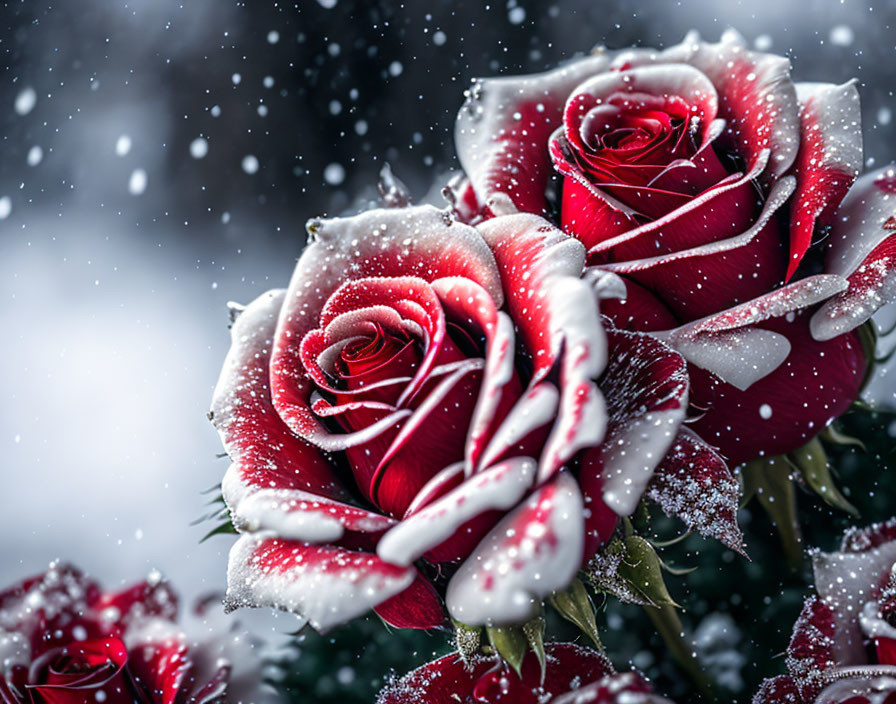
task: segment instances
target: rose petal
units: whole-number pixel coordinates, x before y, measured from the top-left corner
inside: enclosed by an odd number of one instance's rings
[[[752,700],[752,704],[803,704],[800,697],[795,684],[789,676],[782,675],[764,681],[756,694]]]
[[[446,599],[449,612],[457,620],[470,625],[521,623],[531,618],[534,604],[555,590],[564,588],[571,582],[581,563],[584,534],[582,511],[582,498],[575,480],[567,473],[561,472],[548,484],[540,488],[522,505],[509,514],[496,526],[462,565],[449,582]]]
[[[387,564],[371,553],[353,551],[334,546],[314,546],[295,541],[282,540],[261,534],[256,535],[244,534],[232,547],[229,558],[225,604],[228,610],[244,607],[272,607],[296,613],[306,618],[316,630],[322,631],[360,615],[410,586],[416,575],[416,570]]]
[[[620,300],[608,299],[601,302],[600,309],[602,314],[610,318],[616,328],[625,330],[645,332],[662,330],[678,327],[678,321],[664,304],[659,297],[632,279],[620,277],[624,280],[625,294]],[[600,267],[590,267],[588,271],[604,272]]]
[[[594,475],[582,475],[579,480],[586,495],[598,496],[619,515],[630,515],[635,509],[656,468],[675,439],[679,426],[686,414],[688,402],[688,385],[687,368],[681,356],[655,338],[643,334],[615,330],[607,332],[611,350],[610,362],[600,384],[608,403],[609,422],[605,441],[592,451],[598,456],[593,465]],[[594,482],[599,474],[599,494]]]
[[[498,690],[505,690],[505,696],[516,704],[537,704],[555,696],[575,690],[583,684],[595,681],[613,673],[613,667],[605,656],[591,649],[568,643],[553,643],[545,645],[546,663],[543,682],[541,667],[534,653],[528,651],[521,666],[521,677],[500,668],[497,658],[480,655],[473,656],[468,665],[455,654],[450,654],[422,666],[393,682],[380,693],[376,704],[455,704],[472,700],[487,702],[498,701],[493,697]]]
[[[387,623],[396,628],[407,628],[425,630],[445,625],[447,618],[440,598],[430,582],[418,575],[410,587],[374,607],[375,612]]]
[[[681,43],[663,51],[638,49],[620,53],[612,64],[617,70],[657,63],[662,64],[673,62],[688,63],[703,72],[715,86],[719,99],[719,116],[727,121],[729,128],[726,138],[751,166],[765,148],[770,151],[769,171],[773,178],[786,173],[794,161],[799,141],[799,111],[794,85],[791,79],[789,60],[781,56],[750,51],[742,37],[733,30],[727,30],[717,44],[702,42],[696,32],[690,32]]]
[[[382,537],[377,546],[377,553],[384,561],[397,565],[409,565],[428,551],[455,535],[465,523],[486,512],[498,509],[506,511],[514,507],[523,497],[535,480],[536,462],[530,458],[519,457],[501,462],[477,474],[443,496],[403,520]]]
[[[784,275],[784,255],[775,214],[791,195],[795,182],[792,177],[784,177],[776,182],[758,217],[740,234],[668,253],[601,265],[606,270],[629,275],[651,290],[663,292],[663,301],[678,318],[687,320],[701,317],[758,295],[782,282]],[[692,221],[684,219],[678,227],[687,226]]]
[[[300,436],[321,446],[341,447],[343,442],[337,434],[330,434],[310,408],[312,381],[305,376],[299,354],[299,345],[309,331],[318,327],[320,314],[331,295],[347,281],[366,278],[405,276],[420,278],[428,282],[444,277],[459,276],[473,280],[486,290],[498,306],[503,305],[503,293],[492,253],[475,229],[451,220],[447,213],[428,206],[371,210],[355,216],[309,223],[313,241],[305,250],[294,272],[278,324],[270,367],[274,406],[287,425]]]
[[[293,435],[277,414],[271,402],[269,380],[269,363],[276,320],[284,299],[284,292],[280,290],[264,294],[248,305],[235,322],[231,331],[232,343],[214,392],[210,415],[226,449],[237,469],[238,480],[248,489],[252,487],[301,489],[333,498],[344,497],[345,493],[335,476],[329,463],[319,450]]]
[[[340,540],[346,532],[369,533],[381,533],[396,523],[393,519],[361,508],[325,497],[296,489],[250,488],[241,481],[237,465],[232,465],[225,475],[222,485],[225,500],[230,507],[233,521],[238,530],[246,532],[271,531],[278,537],[312,543],[328,543]]]
[[[606,69],[612,59],[609,54],[580,59],[548,72],[526,76],[477,79],[467,94],[467,99],[460,111],[455,126],[455,144],[460,162],[480,202],[496,214],[505,214],[516,209],[525,212],[542,213],[546,205],[545,191],[551,168],[546,146],[549,136],[561,123],[563,109],[568,96],[581,81]]]
[[[856,398],[865,373],[866,363],[858,338],[852,333],[827,342],[816,342],[809,333],[806,313],[767,320],[761,328],[743,328],[720,335],[734,335],[735,341],[748,332],[750,337],[767,334],[784,343],[783,354],[777,354],[775,349],[765,350],[770,358],[763,360],[755,348],[742,352],[724,346],[713,349],[711,341],[703,337],[696,347],[703,347],[699,360],[695,351],[679,348],[688,360],[701,367],[722,371],[730,384],[697,368],[691,369],[692,404],[705,412],[690,426],[705,440],[716,446],[732,467],[760,455],[774,455],[789,452],[803,445],[815,436],[833,419],[840,416]],[[766,362],[773,370],[747,386],[733,384],[739,377],[735,370],[740,355],[761,372]],[[710,356],[728,354],[729,359],[709,361]],[[741,361],[742,371],[749,371],[748,365]],[[755,343],[747,339],[747,346],[754,347]]]
[[[791,209],[792,215],[790,253],[786,280],[792,277],[810,245],[817,221],[829,222],[862,168],[863,158],[860,103],[855,81],[841,85],[822,83],[797,83],[796,90],[801,109],[800,122],[801,127],[800,146],[796,166],[798,185]]]

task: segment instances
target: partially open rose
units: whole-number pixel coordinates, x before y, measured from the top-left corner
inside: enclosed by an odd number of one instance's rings
[[[308,225],[313,239],[299,261],[288,290],[265,293],[240,313],[233,328],[232,345],[213,398],[212,417],[233,462],[223,481],[223,494],[241,536],[230,554],[227,597],[231,607],[269,605],[298,612],[321,630],[374,608],[396,626],[426,628],[446,623],[443,598],[452,617],[469,624],[519,623],[531,617],[534,603],[569,584],[579,568],[613,532],[618,516],[632,514],[647,486],[674,513],[679,508],[697,528],[739,545],[732,504],[687,512],[685,505],[704,496],[736,500],[736,487],[720,458],[688,431],[678,431],[687,406],[686,364],[663,342],[642,334],[603,329],[597,302],[619,284],[617,277],[584,275],[585,248],[538,216],[522,214],[494,218],[475,227],[452,221],[446,212],[427,206],[376,210]],[[690,477],[692,490],[680,505],[668,497]],[[719,491],[700,492],[709,483]]]
[[[376,704],[548,704],[672,704],[666,699],[653,693],[649,683],[637,672],[617,673],[607,658],[595,651],[569,643],[547,644],[544,674],[534,653],[527,653],[518,676],[496,657],[475,656],[468,665],[452,653],[420,667],[394,682],[380,693]]]
[[[261,662],[243,635],[222,631],[192,639],[177,623],[177,598],[166,582],[156,577],[119,592],[103,592],[99,585],[71,566],[53,564],[47,572],[0,592],[0,701],[4,704],[82,704],[89,701],[115,704],[269,704],[278,700],[273,690],[262,682]]]
[[[896,700],[896,556],[896,518],[864,529],[851,529],[844,537],[840,552],[813,554],[816,594],[808,599],[795,626],[786,661],[789,674],[767,680],[753,700],[754,704],[888,704]]]
[[[855,84],[794,84],[786,58],[752,51],[730,31],[715,45],[691,35],[667,50],[600,51],[544,74],[477,81],[458,117],[455,143],[468,180],[454,185],[456,211],[469,222],[515,211],[543,214],[586,245],[589,266],[623,276],[628,291],[624,303],[610,302],[601,309],[620,328],[654,333],[677,348],[692,363],[692,405],[704,413],[691,427],[735,464],[761,455],[786,453],[806,443],[856,399],[868,362],[855,329],[896,293],[892,272],[896,261],[896,171],[890,167],[853,182],[863,167],[860,106]]]

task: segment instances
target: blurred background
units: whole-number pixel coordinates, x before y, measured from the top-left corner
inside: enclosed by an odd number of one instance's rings
[[[205,413],[229,340],[226,301],[246,302],[270,287],[285,285],[305,241],[305,219],[355,209],[372,196],[377,173],[386,161],[420,198],[453,167],[452,122],[473,76],[540,71],[598,44],[668,46],[693,27],[711,39],[733,25],[757,48],[790,55],[799,80],[859,81],[864,108],[867,164],[880,165],[896,158],[895,1],[842,0],[630,2],[496,0],[488,4],[450,0],[415,2],[160,0],[21,1],[0,3],[0,444],[3,483],[0,492],[0,576],[4,585],[59,558],[76,562],[110,585],[136,580],[154,568],[166,573],[186,596],[223,588],[229,538],[198,542],[211,525],[189,525],[205,511],[203,491],[219,482],[227,463]],[[870,392],[886,402],[895,387],[883,368]]]

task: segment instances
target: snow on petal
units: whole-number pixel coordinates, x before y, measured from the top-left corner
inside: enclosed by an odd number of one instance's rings
[[[503,461],[475,475],[448,493],[407,517],[382,537],[377,546],[377,553],[384,561],[398,565],[409,565],[429,550],[448,539],[466,522],[490,510],[498,509],[506,511],[512,508],[520,501],[535,480],[535,462],[531,458],[519,457]]]
[[[643,334],[612,330],[608,336],[611,348],[610,363],[601,381],[601,387],[608,402],[609,422],[606,440],[599,446],[603,501],[619,515],[629,515],[633,513],[656,469],[674,441],[687,410],[689,389],[686,365],[682,357],[654,338]]]
[[[253,488],[246,487],[240,480],[238,466],[232,465],[225,475],[222,485],[222,491],[227,505],[231,507],[232,519],[237,530],[249,532],[271,531],[281,538],[312,543],[327,543],[339,540],[347,532],[378,533],[386,530],[396,523],[393,519],[355,506],[297,489]]]
[[[574,577],[581,563],[584,539],[584,525],[582,497],[575,480],[567,473],[561,472],[549,483],[543,486],[493,528],[455,574],[448,585],[446,601],[450,615],[468,625],[523,623],[532,617],[534,605],[553,592],[566,587]]]
[[[797,191],[791,207],[792,218],[787,279],[791,278],[811,243],[817,221],[826,224],[832,220],[840,203],[862,169],[863,159],[861,113],[859,95],[853,80],[842,85],[823,83],[797,83],[796,89],[801,111],[800,120],[801,126],[800,147],[796,163]]]
[[[582,81],[607,69],[612,57],[606,53],[573,61],[554,70],[535,75],[481,79],[476,80],[467,93],[467,98],[458,115],[455,127],[455,144],[460,162],[480,202],[496,214],[505,214],[516,210],[539,213],[546,207],[545,190],[551,170],[546,144],[550,135],[561,123],[563,108],[570,93]]]
[[[277,290],[263,294],[245,308],[234,323],[231,331],[232,343],[213,394],[210,416],[234,465],[239,482],[248,487],[294,488],[339,498],[345,493],[335,476],[329,463],[319,450],[293,435],[277,414],[271,402],[269,378],[269,362],[277,317],[284,299],[285,291]],[[231,511],[237,509],[236,504],[230,504]],[[237,499],[238,495],[232,492],[231,497]]]
[[[387,564],[374,554],[349,550],[334,546],[312,546],[301,542],[278,539],[262,533],[241,535],[230,551],[225,604],[228,610],[244,607],[272,607],[296,613],[307,619],[316,630],[322,631],[363,614],[370,609],[407,588],[415,579],[416,569]]]

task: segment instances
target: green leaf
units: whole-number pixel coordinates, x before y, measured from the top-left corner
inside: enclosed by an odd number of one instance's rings
[[[866,369],[860,387],[860,393],[864,390],[868,382],[873,375],[876,360],[876,352],[878,336],[876,326],[872,319],[867,322],[856,329],[866,362]]]
[[[618,569],[618,574],[637,592],[649,603],[658,606],[678,606],[671,597],[665,584],[662,572],[662,564],[654,549],[647,540],[637,535],[631,535],[625,539],[625,556]]]
[[[756,497],[776,528],[791,565],[798,565],[802,558],[802,539],[796,513],[795,492],[790,476],[791,466],[789,460],[783,456],[760,458],[746,463],[742,468],[745,495]]]
[[[820,440],[816,437],[804,446],[790,453],[790,459],[797,468],[805,481],[828,505],[838,508],[849,513],[855,517],[859,517],[859,512],[841,493],[834,482],[826,454]]]
[[[575,579],[566,590],[555,592],[550,598],[550,602],[563,617],[577,626],[588,636],[599,650],[603,650],[603,646],[599,636],[593,608],[585,586],[579,579]]]
[[[490,642],[498,653],[514,670],[520,676],[522,662],[528,647],[528,640],[522,628],[517,626],[508,627],[486,627]]]
[[[539,662],[541,675],[540,681],[543,685],[546,672],[546,654],[544,644],[545,619],[540,615],[529,621],[522,626],[523,631],[530,647],[535,654]]]

